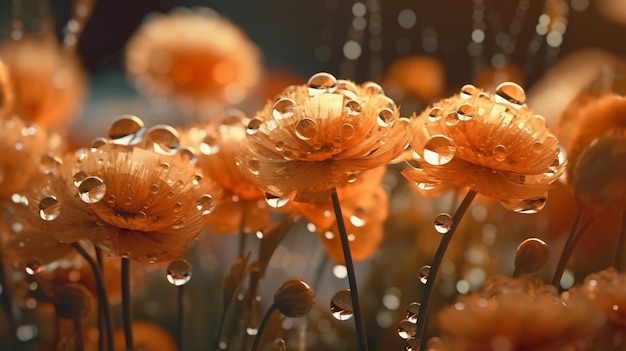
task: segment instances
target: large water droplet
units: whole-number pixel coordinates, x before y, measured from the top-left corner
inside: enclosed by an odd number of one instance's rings
[[[145,129],[143,122],[140,118],[130,115],[126,115],[117,118],[109,127],[108,134],[111,142],[120,145],[131,145],[139,142]]]
[[[347,102],[345,106],[346,114],[349,117],[354,117],[358,115],[362,112],[362,106],[359,102],[354,100],[351,100]]]
[[[523,199],[505,199],[499,200],[500,204],[506,209],[515,212],[519,213],[532,214],[536,213],[544,207],[547,201],[547,197],[535,197],[537,198]]]
[[[393,124],[393,123],[395,119],[395,115],[394,113],[391,109],[385,108],[380,111],[378,115],[377,122],[380,127],[387,127]]]
[[[61,205],[57,198],[53,195],[49,195],[41,199],[39,203],[39,214],[42,219],[46,221],[51,221],[56,219],[60,215],[61,211]]]
[[[495,160],[500,162],[506,160],[507,156],[507,149],[505,146],[501,145],[497,145],[493,150],[493,152],[492,154]]]
[[[545,242],[537,238],[530,238],[525,240],[517,247],[514,260],[515,266],[515,271],[520,273],[531,274],[535,273],[542,269],[549,261],[550,254],[548,246]]]
[[[439,107],[433,107],[430,111],[428,117],[429,121],[431,122],[435,122],[441,119],[441,116],[442,118],[444,112],[443,108]]]
[[[460,91],[460,97],[464,99],[469,99],[475,95],[477,91],[477,88],[474,86],[470,84],[467,84],[463,86]]]
[[[246,133],[249,135],[253,135],[257,133],[261,126],[262,126],[263,122],[261,119],[255,118],[251,120],[250,121],[246,129]]]
[[[461,104],[457,109],[457,118],[461,121],[468,121],[474,118],[475,114],[476,111],[474,106],[468,103],[464,103],[466,104]]]
[[[430,265],[426,265],[422,266],[419,272],[419,279],[422,284],[426,284],[428,281],[429,276],[431,267]]]
[[[56,171],[57,168],[62,164],[62,160],[60,158],[50,154],[49,154],[42,156],[41,161],[39,165],[40,170],[45,174],[50,174]]]
[[[103,180],[95,176],[91,176],[84,179],[80,184],[78,188],[79,196],[82,201],[89,204],[96,203],[103,199],[106,193],[106,184],[104,184]]]
[[[210,134],[205,136],[200,144],[199,148],[201,153],[205,155],[212,155],[217,154],[220,148],[218,142],[218,138],[213,135]]]
[[[289,202],[289,198],[281,198],[281,197],[270,194],[266,194],[266,202],[270,207],[275,208],[279,208],[283,207]]]
[[[28,260],[25,267],[25,272],[29,275],[33,276],[39,273],[43,270],[43,266],[42,262],[38,259],[37,258],[33,258],[29,260]]]
[[[456,152],[456,148],[452,140],[448,137],[444,135],[441,134],[432,136],[424,145],[423,156],[424,161],[432,165],[438,166],[447,164],[452,160]]]
[[[408,320],[413,323],[417,323],[418,317],[420,307],[420,303],[416,302],[411,302],[407,307],[406,312],[405,319]]]
[[[279,120],[293,117],[295,113],[296,106],[297,106],[294,100],[287,98],[281,98],[274,103],[272,109],[272,115],[274,119]]]
[[[356,133],[356,131],[353,125],[348,123],[344,123],[340,128],[340,137],[344,140],[348,140],[354,137]]]
[[[417,330],[416,324],[411,322],[408,320],[403,320],[398,324],[398,328],[397,330],[398,334],[402,339],[407,340],[415,337]]]
[[[376,83],[371,81],[368,81],[363,83],[361,87],[365,93],[372,95],[380,95],[384,94],[384,90],[383,89],[380,85]]]
[[[496,97],[495,95],[496,102],[503,103],[508,103],[512,105],[517,108],[521,107],[526,101],[526,96],[524,90],[518,84],[511,82],[504,82],[499,85],[496,89]]]
[[[201,215],[207,215],[211,213],[215,210],[216,205],[216,201],[215,200],[211,195],[207,194],[201,196],[197,203],[197,208],[200,212],[201,210]]]
[[[83,171],[79,171],[73,175],[73,184],[77,187],[79,187],[81,182],[86,178],[89,176],[84,172]]]
[[[331,93],[337,91],[338,82],[336,78],[332,75],[323,71],[312,76],[307,83],[309,95],[313,95],[323,93]]]
[[[297,122],[295,128],[295,132],[297,137],[302,140],[308,140],[315,137],[318,133],[318,125],[316,121],[310,118],[303,118]]]
[[[435,217],[434,226],[437,232],[438,232],[442,234],[446,234],[451,228],[453,224],[453,220],[451,216],[449,214],[445,213],[440,213],[442,214],[439,214]]]
[[[178,150],[180,146],[180,141],[179,136],[177,130],[170,126],[166,125],[158,125],[149,129],[146,136],[147,143],[152,146],[154,151],[158,153],[166,155],[170,155],[175,154]]]
[[[168,265],[167,270],[167,279],[169,283],[176,286],[180,286],[184,285],[191,280],[192,272],[192,266],[188,260],[181,258],[179,258],[174,260]]]
[[[351,294],[349,289],[344,289],[339,291],[331,298],[330,309],[331,313],[334,318],[341,321],[351,319],[354,313],[352,301]]]

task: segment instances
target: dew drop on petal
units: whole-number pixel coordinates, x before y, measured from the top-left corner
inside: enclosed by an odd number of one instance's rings
[[[207,194],[201,196],[197,203],[197,209],[202,212],[201,213],[203,216],[212,213],[215,209],[216,205],[216,201],[215,200],[211,195]]]
[[[195,153],[192,149],[188,148],[181,148],[178,153],[183,161],[187,162],[191,164],[196,164],[197,162],[197,157]],[[219,150],[219,147],[217,147],[217,150]]]
[[[108,132],[108,136],[111,142],[120,145],[131,145],[136,143],[140,140],[145,129],[143,121],[139,117],[128,115],[120,117],[113,122],[109,128]]]
[[[380,127],[387,127],[392,124],[393,124],[395,117],[394,113],[391,109],[385,108],[380,111],[378,115],[377,122]]]
[[[344,123],[340,128],[340,137],[344,140],[348,140],[354,137],[356,133],[356,131],[353,125],[348,123]]]
[[[358,178],[358,174],[356,173],[348,173],[347,176],[346,181],[349,183],[354,183],[356,182]]]
[[[321,93],[332,93],[336,91],[338,86],[338,82],[336,78],[332,75],[323,71],[312,76],[307,83],[309,95],[313,95]]]
[[[459,124],[460,120],[459,121],[458,115],[454,110],[453,112],[449,112],[445,117],[444,121],[447,127],[453,127]]]
[[[349,219],[350,223],[355,227],[361,227],[365,226],[366,222],[362,217],[356,214],[354,214],[349,217]]]
[[[461,121],[468,121],[474,118],[475,114],[476,111],[474,106],[468,103],[465,103],[460,105],[457,109],[457,118]]]
[[[403,340],[407,340],[411,338],[414,338],[417,330],[416,324],[411,322],[411,321],[405,319],[401,321],[398,325],[398,329],[397,330],[398,334]]]
[[[296,123],[295,129],[295,133],[298,138],[302,140],[309,140],[315,137],[318,133],[318,125],[316,121],[310,118],[303,118]]]
[[[46,221],[51,221],[56,219],[60,215],[61,211],[61,205],[57,198],[53,194],[45,197],[40,200],[38,208],[39,210],[39,214],[42,219]]]
[[[260,174],[260,170],[261,166],[259,160],[255,158],[256,159],[253,159],[247,160],[246,165],[247,163],[247,169],[250,173],[251,174],[257,176]]]
[[[411,302],[407,307],[406,312],[405,319],[408,320],[413,323],[417,323],[418,317],[420,307],[420,303],[416,302]]]
[[[192,266],[188,260],[181,258],[179,258],[174,260],[168,265],[167,270],[167,279],[169,283],[176,286],[180,286],[184,285],[191,280],[192,272]]]
[[[493,150],[493,152],[492,154],[495,160],[500,162],[506,160],[507,156],[507,149],[505,146],[501,145],[497,145]]]
[[[164,125],[159,125],[149,129],[147,133],[146,138],[148,145],[151,145],[154,151],[161,154],[166,155],[170,155],[175,154],[178,150],[180,146],[180,141],[178,133],[176,129],[170,126]]]
[[[249,122],[246,129],[246,133],[249,135],[253,135],[257,133],[261,126],[262,126],[263,122],[261,119],[255,118]]]
[[[73,175],[73,184],[77,187],[79,187],[81,182],[86,178],[89,176],[84,172],[83,171],[79,171]]]
[[[218,140],[215,136],[211,135],[206,135],[200,144],[199,148],[200,152],[204,155],[212,155],[217,154],[220,148],[219,145]]]
[[[293,117],[295,112],[296,104],[294,100],[287,98],[281,98],[274,103],[272,107],[272,115],[274,119],[279,120]]]
[[[372,95],[380,95],[384,94],[384,91],[382,87],[378,84],[374,82],[370,81],[363,83],[362,86],[361,86],[365,93]]]
[[[426,284],[428,281],[428,279],[431,267],[430,265],[426,265],[422,266],[419,272],[419,279],[422,284]]]
[[[359,102],[354,100],[351,100],[347,102],[345,106],[346,114],[349,117],[354,117],[358,115],[362,112],[362,106]]]
[[[533,274],[539,271],[548,263],[550,256],[550,252],[547,244],[539,238],[529,238],[520,243],[516,250],[514,262],[515,264],[515,270],[527,274]]]
[[[537,154],[541,153],[543,150],[543,143],[538,141],[535,141],[531,147],[532,151]]]
[[[103,199],[106,192],[106,186],[102,179],[94,176],[91,176],[84,179],[80,184],[78,188],[79,198],[84,202],[89,204],[96,203]]]
[[[440,120],[443,115],[444,111],[441,107],[433,107],[430,111],[428,116],[428,120],[431,122],[435,122],[439,120]]]
[[[434,226],[437,232],[438,232],[442,234],[446,234],[451,228],[453,224],[453,220],[451,216],[449,214],[445,213],[440,213],[442,214],[439,214],[435,217]]]
[[[547,201],[547,197],[535,197],[537,198],[523,199],[505,199],[499,200],[500,204],[506,209],[514,212],[528,214],[532,214],[536,213],[542,209],[545,205]]]
[[[464,99],[469,99],[475,95],[477,91],[477,88],[474,86],[470,84],[467,84],[463,86],[460,91],[460,97]]]
[[[92,140],[90,148],[92,152],[97,151],[97,149],[98,149],[108,144],[109,143],[107,139],[105,138],[100,137],[93,140]]]
[[[58,167],[62,164],[62,160],[60,158],[50,154],[49,154],[42,156],[41,161],[39,165],[40,170],[45,174],[50,174],[55,172]]]
[[[456,152],[456,148],[452,140],[448,137],[441,134],[432,136],[424,145],[423,156],[424,161],[432,165],[439,166],[444,165],[450,162],[453,158]]]
[[[281,197],[270,194],[266,194],[266,202],[270,207],[275,208],[279,208],[283,207],[289,202],[289,198],[281,198]]]
[[[32,276],[37,274],[41,272],[43,270],[43,266],[42,262],[38,259],[37,258],[33,258],[31,259],[30,259],[26,262],[25,271],[27,274]]]
[[[504,82],[499,85],[496,89],[496,97],[495,95],[496,102],[503,103],[507,103],[511,104],[515,107],[519,108],[524,104],[526,100],[526,96],[524,91],[522,87],[515,83],[511,82]]]
[[[342,289],[335,293],[331,300],[330,306],[330,310],[333,317],[338,320],[343,321],[352,318],[354,313],[352,301],[351,294],[349,289]]]

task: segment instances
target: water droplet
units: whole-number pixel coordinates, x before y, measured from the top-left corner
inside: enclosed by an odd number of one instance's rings
[[[203,174],[200,173],[196,173],[194,176],[194,177],[191,182],[193,186],[198,186],[203,178]]]
[[[359,102],[354,100],[351,100],[346,103],[345,107],[346,111],[346,115],[349,117],[354,117],[358,115],[362,112],[362,106]]]
[[[453,224],[453,220],[451,216],[449,214],[445,213],[440,213],[442,214],[439,214],[435,217],[434,226],[437,232],[438,232],[442,234],[446,234],[451,228]]]
[[[111,142],[120,145],[131,145],[139,142],[145,129],[143,122],[141,119],[135,116],[127,115],[120,117],[113,122],[109,128],[108,133]]]
[[[444,111],[441,107],[433,107],[430,111],[428,117],[429,121],[431,122],[435,122],[439,120],[440,120],[443,115]]]
[[[273,105],[272,110],[272,115],[274,119],[279,120],[293,117],[297,106],[294,100],[287,98],[281,98],[276,101]]]
[[[378,125],[383,128],[392,125],[395,119],[395,115],[393,111],[391,109],[385,108],[379,112],[377,120]]]
[[[61,211],[61,205],[57,198],[53,195],[49,195],[41,199],[39,205],[39,214],[42,219],[46,221],[51,221],[56,219],[60,215]]]
[[[41,161],[39,165],[40,170],[45,174],[50,174],[56,171],[57,168],[62,164],[62,160],[60,158],[50,154],[49,154],[42,156]]]
[[[420,303],[416,302],[411,302],[407,307],[406,312],[405,319],[408,320],[413,323],[417,323],[418,317],[420,307]]]
[[[538,154],[542,152],[543,147],[543,143],[538,141],[537,141],[535,142],[534,142],[531,148],[533,152]]]
[[[197,157],[195,153],[192,149],[188,148],[181,148],[178,153],[183,161],[187,162],[191,164],[196,164],[197,162]],[[218,149],[219,151],[219,146]]]
[[[332,75],[323,71],[312,76],[307,83],[309,95],[313,95],[323,93],[332,93],[336,91],[338,86],[338,82],[336,78]]]
[[[84,172],[83,171],[79,171],[73,175],[73,184],[77,187],[79,187],[81,182],[86,178],[89,176]]]
[[[497,145],[493,150],[493,152],[492,154],[495,160],[500,162],[505,160],[507,157],[507,149],[505,146],[501,145]]]
[[[251,160],[247,160],[247,170],[253,175],[257,176],[260,174],[260,170],[261,166],[259,160],[257,159],[249,159]]]
[[[167,279],[169,283],[176,286],[180,286],[184,285],[191,280],[192,272],[192,266],[188,260],[181,258],[179,258],[174,260],[168,265],[167,270]]]
[[[318,125],[316,121],[310,118],[303,118],[296,123],[295,130],[296,135],[299,139],[304,140],[308,140],[315,137],[318,133]]]
[[[344,140],[348,140],[354,137],[356,133],[356,131],[353,125],[348,123],[344,123],[340,128],[340,137]]]
[[[467,84],[463,86],[460,91],[460,97],[464,99],[469,99],[475,95],[477,91],[477,88],[474,86],[470,84]]]
[[[355,183],[358,179],[358,173],[348,173],[347,176],[346,181],[349,183]]]
[[[283,339],[279,339],[278,341],[277,339],[274,345],[274,351],[285,351],[287,350],[287,346],[285,340]]]
[[[411,338],[407,340],[406,341],[407,345],[406,346],[405,351],[419,351],[420,349],[420,341],[419,339]],[[427,347],[427,350],[433,350],[435,349],[431,347]]]
[[[275,208],[279,208],[283,207],[289,202],[289,198],[281,198],[281,197],[266,193],[266,202],[270,207]]]
[[[216,202],[212,196],[208,194],[206,194],[201,196],[197,203],[197,209],[202,212],[201,213],[203,216],[211,213],[215,210],[216,204]]]
[[[500,204],[506,209],[515,212],[519,213],[532,214],[536,213],[544,207],[547,201],[547,197],[535,197],[537,198],[523,199],[505,199],[499,200]]]
[[[38,259],[37,258],[33,258],[29,260],[28,260],[25,267],[25,272],[29,275],[33,276],[39,273],[43,270],[43,266],[42,262]]]
[[[383,89],[380,85],[376,83],[371,81],[366,81],[368,82],[364,82],[361,86],[364,92],[371,95],[380,95],[384,94],[384,90]]]
[[[398,334],[403,340],[407,340],[415,337],[417,330],[416,324],[411,322],[408,320],[403,320],[398,324],[398,328],[397,330]]]
[[[155,183],[153,183],[150,187],[150,192],[154,194],[158,193],[160,189],[159,185]]]
[[[106,192],[106,186],[101,178],[91,176],[84,179],[80,184],[78,188],[79,196],[82,201],[89,204],[96,203],[103,199]]]
[[[525,240],[517,247],[514,260],[515,266],[515,270],[521,273],[530,274],[536,273],[544,267],[548,263],[550,256],[548,245],[543,241],[537,238],[530,238]]]
[[[499,85],[496,89],[496,97],[495,95],[496,102],[503,103],[508,103],[512,105],[517,108],[521,107],[526,101],[526,96],[524,90],[518,84],[511,82],[504,82]]]
[[[180,142],[179,135],[176,129],[170,126],[166,125],[158,125],[149,129],[146,136],[146,140],[147,144],[152,146],[154,151],[161,154],[166,155],[170,155],[175,154],[178,150],[180,146]]]
[[[450,162],[453,158],[456,152],[456,148],[452,140],[448,137],[441,134],[432,136],[424,145],[423,156],[424,161],[432,165],[439,166],[444,165]]]
[[[331,298],[330,309],[331,313],[334,318],[341,321],[350,319],[353,315],[353,308],[351,294],[349,289],[344,289],[339,291]]]
[[[453,127],[459,124],[460,121],[456,112],[449,112],[446,116],[444,121],[447,127]]]
[[[461,121],[468,121],[474,118],[475,114],[476,111],[474,106],[470,104],[466,103],[465,104],[461,104],[457,109],[457,118]]]
[[[203,139],[199,146],[200,152],[204,155],[213,155],[218,153],[220,148],[219,145],[218,140],[219,139],[212,135],[206,135]]]
[[[92,152],[94,152],[98,150],[100,148],[108,144],[109,143],[107,139],[105,138],[100,137],[93,140],[92,140],[90,148]]]
[[[174,212],[180,212],[182,210],[183,204],[180,202],[176,202],[174,205]]]
[[[246,129],[246,133],[249,135],[253,135],[257,133],[260,128],[263,124],[263,122],[262,120],[258,118],[253,118],[255,119],[250,120]]]
[[[363,227],[366,223],[365,219],[355,213],[356,214],[351,215],[349,218],[350,223],[355,227]]]
[[[419,279],[422,284],[426,284],[427,283],[431,267],[430,265],[425,265],[420,269],[419,274]]]

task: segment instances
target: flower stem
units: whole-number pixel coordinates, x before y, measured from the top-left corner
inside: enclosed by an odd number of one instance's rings
[[[277,308],[276,304],[272,304],[269,308],[267,312],[265,314],[259,326],[257,334],[255,338],[254,339],[252,346],[251,351],[257,351],[258,348],[266,325],[271,317],[273,313]]]
[[[95,277],[99,308],[102,314],[103,326],[99,330],[100,335],[99,338],[103,339],[102,334],[104,330],[106,338],[109,351],[113,351],[113,342],[112,327],[110,315],[109,304],[107,295],[101,270],[99,266],[96,262],[77,241],[71,244],[76,251],[86,260],[93,272]]]
[[[348,239],[344,221],[336,190],[332,190],[331,197],[342,247],[346,269],[347,269],[348,279],[351,297],[359,348],[360,351],[367,351],[368,349],[366,335],[362,317],[358,293],[356,277]]]
[[[9,286],[9,282],[5,268],[3,256],[3,250],[1,246],[1,240],[0,243],[0,278],[1,296],[3,308],[4,308],[10,335],[8,342],[9,349],[15,348],[19,343],[17,339],[17,322],[13,313],[12,303]]]
[[[623,252],[626,247],[626,212],[623,212],[621,216],[620,229],[619,228],[618,241],[616,246],[616,250],[612,259],[611,266],[614,267],[618,271],[620,271],[622,266],[623,256]]]
[[[556,269],[552,281],[552,285],[558,289],[560,284],[561,279],[570,258],[579,241],[591,222],[589,219],[581,225],[582,219],[582,212],[579,210],[576,216],[569,233]]]
[[[80,318],[74,318],[73,322],[74,324],[74,331],[75,337],[74,350],[77,351],[82,351],[84,350],[83,333]]]
[[[178,351],[183,351],[184,332],[184,318],[185,314],[184,312],[185,308],[184,303],[184,285],[182,285],[177,287],[177,307],[178,311],[177,320],[178,331],[177,340]]]
[[[247,215],[246,212],[246,207],[244,204],[242,211],[242,213],[239,226],[239,258],[243,258],[245,253],[245,244],[246,240],[245,225]]]
[[[419,342],[423,344],[423,336],[426,324],[427,315],[434,286],[439,269],[448,246],[452,238],[458,227],[460,222],[471,203],[477,194],[476,191],[470,189],[457,209],[452,219],[452,223],[449,231],[443,235],[430,268],[418,313],[417,327],[415,337]]]
[[[130,286],[130,262],[128,258],[122,257],[121,262],[121,278],[122,300],[123,325],[127,351],[134,351],[134,346],[132,328],[132,324]]]

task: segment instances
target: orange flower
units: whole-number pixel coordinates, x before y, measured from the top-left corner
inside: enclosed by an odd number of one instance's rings
[[[463,86],[460,93],[436,103],[411,121],[413,159],[408,162],[413,168],[402,173],[422,189],[436,188],[441,185],[452,185],[458,187],[468,187],[482,194],[499,200],[505,208],[518,212],[532,213],[542,208],[546,201],[549,185],[559,177],[563,169],[563,163],[558,157],[559,152],[558,141],[549,131],[542,117],[534,114],[524,103],[526,94],[516,83],[502,83],[493,95],[470,85]]]
[[[156,126],[144,132],[143,122],[135,116],[117,119],[109,128],[109,138],[98,138],[89,150],[81,149],[73,155],[68,155],[56,171],[51,172],[44,185],[37,185],[24,195],[13,194],[14,202],[26,204],[30,212],[25,215],[35,225],[48,231],[59,241],[69,243],[84,239],[90,239],[94,244],[109,250],[112,254],[147,262],[171,259],[181,254],[185,244],[199,235],[203,227],[203,217],[212,212],[220,195],[215,183],[204,177],[190,160],[194,157],[188,150],[179,150],[179,140],[176,130],[168,126]]]
[[[400,118],[395,103],[384,95],[379,85],[370,81],[359,86],[347,80],[339,80],[327,73],[319,73],[310,78],[307,86],[290,86],[272,103],[268,103],[248,125],[248,147],[239,156],[239,167],[250,180],[267,193],[284,198],[294,197],[295,202],[313,202],[327,199],[333,189],[356,180],[360,172],[386,164],[398,156],[405,148],[408,138],[405,119]]]
[[[185,9],[178,9],[167,15],[155,15],[131,37],[127,45],[126,54],[126,67],[138,89],[149,96],[166,97],[184,106],[191,105],[195,108],[202,104],[218,102],[230,105],[241,102],[251,88],[255,87],[260,78],[260,56],[258,50],[240,29],[208,8],[198,8],[193,10]]]
[[[626,275],[618,272],[613,268],[608,269],[595,273],[591,274],[585,278],[584,284],[578,287],[573,288],[572,290],[580,290],[585,294],[603,310],[609,321],[623,328],[626,327],[626,315],[624,311],[626,308]]]
[[[1,59],[0,62],[0,118],[4,118],[9,112],[13,108],[14,100],[14,93],[10,84],[9,72],[7,67]]]

